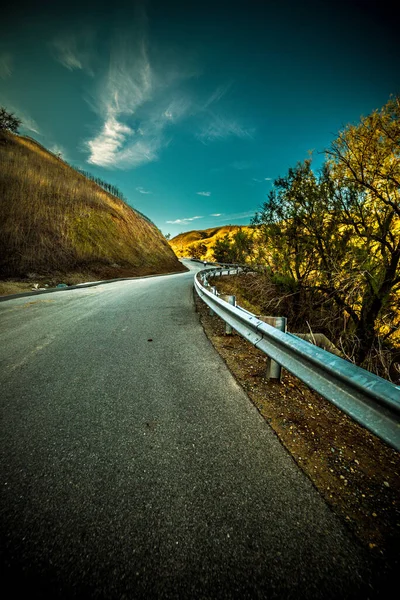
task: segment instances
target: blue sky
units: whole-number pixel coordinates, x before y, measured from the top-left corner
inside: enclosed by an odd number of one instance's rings
[[[342,127],[386,103],[390,95],[400,92],[400,48],[395,16],[385,1],[359,0],[330,3],[316,0],[292,1],[201,2],[181,1],[102,2],[59,5],[54,2],[17,3],[3,14],[0,42],[0,104],[13,111],[24,121],[20,132],[31,136],[75,165],[119,187],[129,203],[151,218],[165,235],[226,224],[246,224],[263,203],[275,179],[313,151],[315,168],[322,162],[322,153]]]

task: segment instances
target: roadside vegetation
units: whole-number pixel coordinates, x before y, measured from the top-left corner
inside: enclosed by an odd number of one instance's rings
[[[166,239],[151,221],[126,204],[117,188],[79,172],[31,138],[15,135],[19,122],[3,109],[0,120],[0,279],[25,279],[37,281],[44,279],[49,282],[62,280],[73,283],[92,278],[101,279],[179,271],[185,270],[174,254]]]
[[[395,382],[400,383],[400,97],[392,97],[384,107],[360,119],[359,123],[346,126],[326,151],[324,165],[318,173],[313,170],[311,158],[289,169],[287,174],[275,180],[273,188],[259,212],[255,215],[250,228],[239,228],[234,234],[217,239],[212,249],[213,260],[248,264],[254,272],[237,280],[234,290],[262,314],[287,316],[290,330],[304,333],[323,332],[341,351],[346,358]]]

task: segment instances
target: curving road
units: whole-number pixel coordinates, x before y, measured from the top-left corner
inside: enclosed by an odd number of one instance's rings
[[[0,303],[2,427],[1,431],[2,539],[5,567],[3,590],[8,579],[12,586],[11,599],[27,588],[37,598],[102,598],[106,599],[167,598],[280,598],[373,598],[368,582],[371,566],[359,546],[333,514],[247,398],[205,336],[193,306],[193,265],[190,273],[110,283],[92,287],[13,299]]]

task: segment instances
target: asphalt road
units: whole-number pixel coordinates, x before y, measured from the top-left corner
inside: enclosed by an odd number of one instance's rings
[[[335,517],[247,398],[207,339],[198,320],[193,304],[192,273],[120,282],[0,302],[1,426],[2,547],[4,551],[3,592],[8,581],[13,587],[6,597],[13,598],[25,589],[35,598],[196,598],[341,599],[374,597],[369,582],[373,566],[342,523]]]

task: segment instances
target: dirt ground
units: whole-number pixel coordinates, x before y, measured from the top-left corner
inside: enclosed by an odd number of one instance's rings
[[[210,316],[208,308],[194,291],[197,310],[206,334],[248,396],[271,427],[297,463],[319,491],[334,512],[338,514],[369,551],[382,560],[382,564],[398,564],[400,556],[400,454],[355,422],[329,402],[311,390],[297,378],[284,370],[281,383],[266,380],[266,356],[235,332],[231,335],[225,335],[225,323],[218,316]],[[229,293],[229,283],[214,280],[214,285],[225,293]]]

